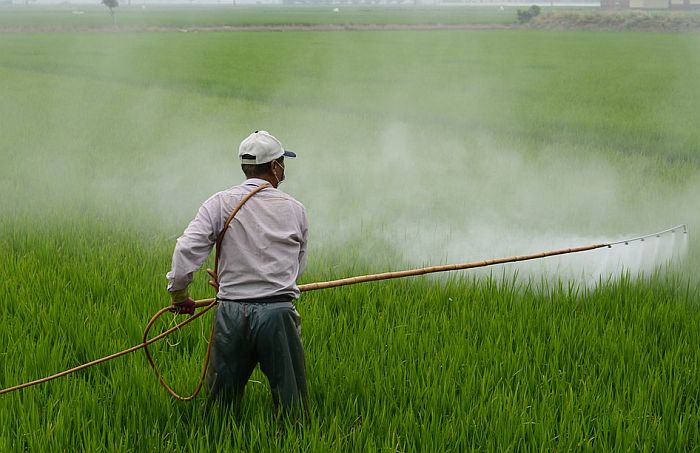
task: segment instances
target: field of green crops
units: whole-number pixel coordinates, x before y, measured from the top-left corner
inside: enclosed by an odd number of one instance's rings
[[[447,7],[389,7],[345,5],[304,7],[228,6],[177,6],[139,5],[135,0],[130,8],[124,1],[115,9],[117,24],[122,27],[208,27],[226,25],[261,25],[378,24],[512,24],[516,22],[516,8],[509,7],[502,10],[495,6],[459,8]],[[0,27],[56,27],[101,28],[112,26],[112,20],[106,7],[91,5],[58,5],[51,7],[7,7],[0,9]]]
[[[140,352],[58,380],[0,397],[0,451],[504,451],[698,451],[700,443],[700,247],[694,236],[700,227],[700,35],[499,30],[377,31],[346,32],[124,33],[0,33],[0,389],[39,378],[137,344],[149,317],[168,302],[165,286],[174,241],[206,197],[243,179],[236,161],[237,144],[253,129],[267,128],[300,157],[287,163],[288,180],[281,186],[307,206],[311,230],[309,267],[300,284],[410,267],[521,254],[652,232],[680,223],[688,224],[690,243],[686,260],[677,266],[640,279],[628,274],[593,285],[525,271],[505,276],[463,272],[439,278],[395,280],[306,293],[300,301],[312,416],[308,424],[279,431],[265,377],[257,371],[248,385],[241,415],[219,408],[205,412],[203,396],[191,404],[176,402],[163,391]],[[199,375],[211,318],[206,317],[152,349],[167,378],[182,394],[191,390]],[[191,291],[198,299],[212,297],[204,275],[197,275]],[[380,23],[369,10],[357,23]],[[162,331],[174,322],[169,315],[155,328]]]

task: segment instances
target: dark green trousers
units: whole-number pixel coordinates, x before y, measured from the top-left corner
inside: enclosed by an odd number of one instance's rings
[[[304,353],[300,336],[300,325],[301,319],[292,302],[256,303],[246,303],[227,301],[220,301],[216,309],[215,322],[211,355],[207,373],[207,382],[211,399],[239,406],[247,383],[258,362],[269,382],[275,409],[280,412],[287,412],[301,410],[305,412],[307,407],[307,391]]]

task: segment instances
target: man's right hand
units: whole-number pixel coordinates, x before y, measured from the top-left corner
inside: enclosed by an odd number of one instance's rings
[[[171,306],[170,311],[177,314],[187,314],[192,315],[195,311],[195,301],[190,298],[187,287],[182,289],[173,291],[170,292],[172,305]]]
[[[170,311],[176,314],[184,314],[191,315],[195,313],[195,301],[188,297],[186,300],[180,302],[176,302],[171,305]]]

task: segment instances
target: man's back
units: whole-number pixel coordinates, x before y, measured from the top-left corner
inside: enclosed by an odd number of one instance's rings
[[[308,229],[304,206],[287,194],[273,188],[267,188],[251,197],[236,215],[225,234],[220,255],[218,278],[219,286],[218,299],[235,300],[288,295],[295,299],[299,297],[296,281],[303,271],[306,263],[306,248]],[[265,181],[255,179],[250,179],[242,184],[217,194],[211,204],[219,209],[218,217],[222,227],[231,212],[244,196]]]
[[[296,281],[305,268],[308,228],[304,206],[289,195],[269,186],[252,196],[238,212],[225,233],[221,247],[218,274],[219,291],[216,297],[221,300],[241,300],[264,297],[285,296],[295,299],[300,296]],[[173,267],[168,276],[172,288],[177,290],[191,283],[192,274],[206,258],[222,230],[229,216],[244,196],[267,181],[251,177],[242,184],[216,194],[205,201],[178,241],[173,257]]]

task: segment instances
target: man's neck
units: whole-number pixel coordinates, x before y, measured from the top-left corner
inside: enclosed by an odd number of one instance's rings
[[[254,179],[263,180],[270,184],[272,187],[277,188],[279,184],[278,180],[273,176],[275,175],[261,175],[263,176],[258,176],[248,179]]]

